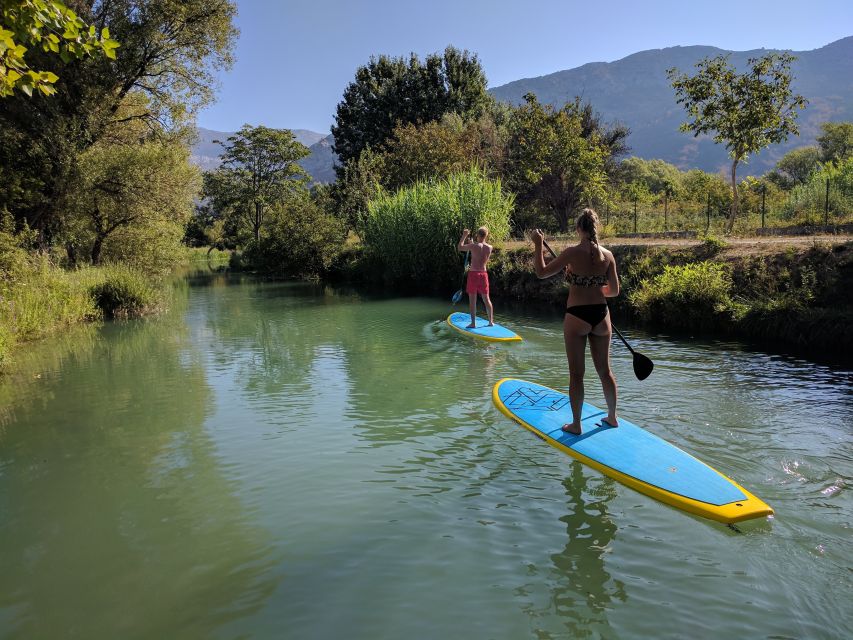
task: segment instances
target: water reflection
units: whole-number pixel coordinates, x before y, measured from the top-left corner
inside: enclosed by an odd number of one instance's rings
[[[0,567],[0,618],[5,638],[101,637],[209,637],[223,624],[258,611],[277,583],[268,570],[276,562],[268,537],[239,500],[234,483],[224,473],[217,451],[203,427],[213,402],[201,358],[186,342],[186,326],[179,314],[158,320],[106,325],[97,340],[82,340],[63,357],[61,371],[50,359],[28,363],[43,373],[27,393],[15,394],[14,423],[7,426],[0,440]]]

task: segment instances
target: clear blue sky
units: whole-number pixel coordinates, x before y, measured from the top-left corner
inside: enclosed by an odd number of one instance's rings
[[[516,0],[238,0],[240,38],[232,71],[221,74],[217,102],[199,115],[199,126],[222,131],[234,131],[244,123],[327,132],[332,124],[336,106],[357,68],[375,54],[406,55],[413,51],[421,56],[442,50],[449,44],[478,53],[491,87],[521,78],[538,76],[596,61],[613,61],[640,50],[672,46],[701,44],[734,50],[765,48],[811,50],[853,34],[853,0],[658,0]]]

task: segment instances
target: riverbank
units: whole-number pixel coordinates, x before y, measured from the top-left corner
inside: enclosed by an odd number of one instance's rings
[[[725,241],[712,238],[702,241],[679,240],[607,241],[618,262],[623,292],[610,304],[615,316],[651,329],[709,337],[730,337],[791,348],[801,352],[816,352],[849,358],[853,352],[853,332],[843,330],[853,322],[853,304],[846,293],[853,281],[853,237],[828,236],[819,238],[741,238]],[[557,309],[564,307],[569,287],[561,276],[541,281],[533,273],[530,243],[509,243],[495,250],[489,267],[493,299]],[[382,266],[371,262],[354,246],[342,256],[330,277],[337,281],[374,284],[382,281]],[[447,295],[447,287],[437,283],[420,283],[420,289]]]
[[[115,318],[127,318],[157,313],[167,306],[170,299],[170,290],[162,276],[154,276],[126,264],[115,264],[66,269],[51,255],[22,249],[13,235],[7,233],[0,235],[0,374],[9,369],[16,351],[26,344],[55,334],[72,326]],[[207,259],[207,250],[189,249],[184,257],[186,264]],[[220,262],[227,261],[229,253],[217,251],[213,258]]]

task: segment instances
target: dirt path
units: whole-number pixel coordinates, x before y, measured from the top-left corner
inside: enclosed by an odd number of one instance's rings
[[[775,236],[735,237],[724,239],[727,246],[726,253],[732,255],[763,254],[780,252],[790,247],[803,251],[814,246],[826,246],[853,242],[853,235],[847,234],[837,235]],[[602,244],[606,246],[652,246],[678,248],[687,248],[701,245],[703,241],[696,239],[642,238],[622,238],[612,237],[603,239]],[[506,249],[517,249],[532,246],[532,242],[514,240],[501,244]],[[556,249],[576,240],[573,238],[564,240],[556,239],[548,241]]]

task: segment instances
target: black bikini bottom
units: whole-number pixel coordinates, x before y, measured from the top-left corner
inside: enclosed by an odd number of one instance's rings
[[[593,304],[572,306],[566,308],[566,313],[573,315],[594,327],[604,320],[608,312],[608,307],[605,302],[600,304]]]

